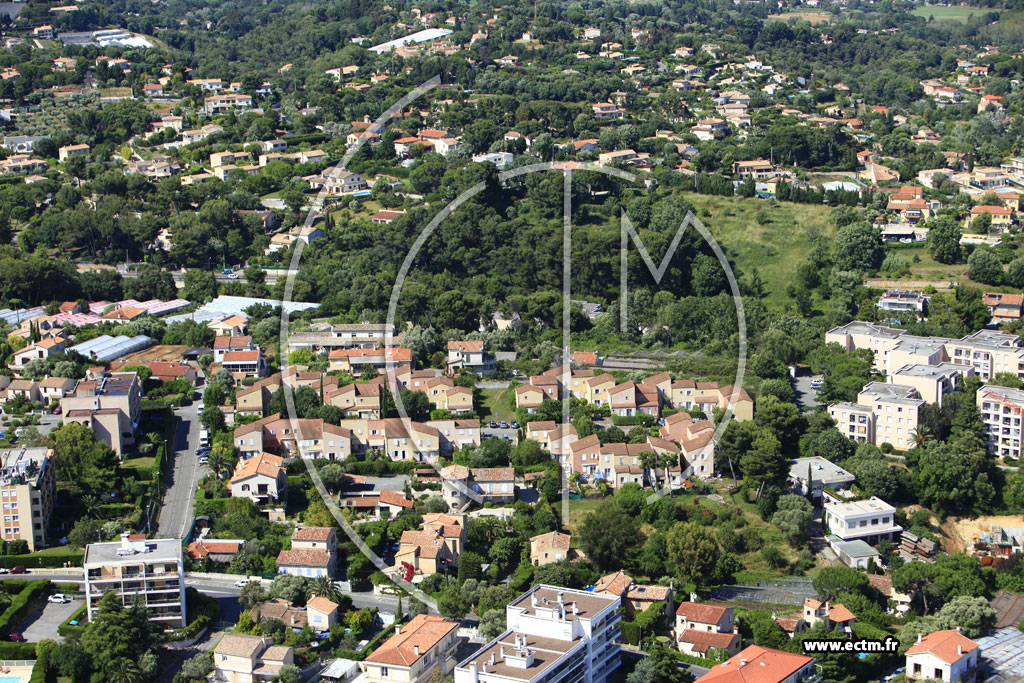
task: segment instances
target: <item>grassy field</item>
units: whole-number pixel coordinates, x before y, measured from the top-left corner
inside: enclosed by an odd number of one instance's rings
[[[770,15],[766,18],[770,20],[788,22],[792,19],[806,20],[813,25],[825,23],[831,23],[835,20],[832,15],[821,12],[811,12],[792,12]]]
[[[913,8],[911,13],[925,18],[933,17],[936,21],[943,20],[953,20],[965,23],[971,15],[979,16],[985,13],[999,10],[957,5],[949,6],[939,6],[926,5]]]
[[[121,463],[121,467],[126,468],[147,468],[152,467],[155,461],[155,457],[138,457],[134,458],[130,458],[126,459]]]
[[[788,299],[785,293],[786,285],[791,281],[793,269],[809,252],[812,238],[816,235],[834,236],[835,230],[829,219],[829,208],[825,206],[781,202],[771,207],[767,201],[759,199],[692,194],[687,194],[686,199],[695,206],[700,219],[742,272],[741,276],[749,277],[755,267],[759,272],[767,294],[766,300],[769,306],[782,307]],[[772,221],[764,225],[759,224],[755,217],[762,211],[766,212]],[[710,217],[703,214],[704,208],[710,213]]]
[[[569,500],[569,517],[567,527],[571,533],[574,533],[587,515],[596,509],[605,498],[598,497],[598,498],[575,500]]]
[[[509,421],[514,420],[516,416],[509,403],[508,395],[509,389],[482,389],[484,414],[481,415],[481,419],[492,420],[504,420]]]

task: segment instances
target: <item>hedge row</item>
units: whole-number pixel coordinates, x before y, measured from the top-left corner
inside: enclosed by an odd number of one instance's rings
[[[63,622],[58,627],[58,634],[66,638],[80,633],[83,629],[86,618],[87,605],[85,602],[77,609]],[[72,625],[70,621],[77,621],[77,625]]]
[[[36,643],[21,643],[4,641],[0,641],[0,659],[5,660],[34,660],[36,657]]]
[[[25,584],[17,594],[12,596],[12,601],[5,611],[0,615],[0,634],[6,637],[10,632],[11,627],[21,621],[28,613],[37,599],[50,588],[51,584],[49,580],[24,581]],[[18,643],[0,641],[0,658],[7,659],[30,659],[34,657],[34,646],[29,647],[31,653],[28,657],[18,656],[6,656],[2,651],[2,645],[18,645]]]
[[[35,554],[7,555],[5,561],[8,568],[21,565],[30,570],[44,568],[64,567],[66,562],[73,566],[81,566],[83,562],[84,552],[69,550],[59,554]]]

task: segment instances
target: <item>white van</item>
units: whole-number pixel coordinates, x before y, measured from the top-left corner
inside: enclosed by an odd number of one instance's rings
[[[208,447],[210,439],[209,438],[209,432],[206,428],[200,431],[199,447]]]

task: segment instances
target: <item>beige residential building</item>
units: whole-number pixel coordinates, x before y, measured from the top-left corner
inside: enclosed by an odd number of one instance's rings
[[[902,366],[887,378],[888,383],[913,387],[921,398],[927,403],[942,405],[943,396],[956,390],[964,378],[975,375],[974,368],[970,367],[948,363],[942,363],[937,365],[927,365],[917,364]]]
[[[548,533],[535,536],[530,539],[531,545],[530,558],[532,566],[541,566],[566,560],[571,560],[579,558],[583,555],[571,547],[571,535],[553,531]]]
[[[428,575],[445,570],[455,565],[466,544],[466,516],[461,513],[432,513],[423,515],[422,530],[407,530],[403,532],[400,541],[400,546],[395,556],[395,565],[397,570],[417,574]]]
[[[90,621],[104,592],[114,591],[124,607],[129,607],[139,598],[150,613],[150,621],[164,628],[182,628],[186,622],[185,587],[182,546],[179,539],[147,539],[141,535],[131,535],[124,533],[119,541],[87,545],[84,558],[85,594],[88,617]]]
[[[96,379],[80,380],[72,393],[61,400],[63,423],[78,422],[87,425],[96,432],[98,438],[108,445],[121,457],[128,445],[132,444],[141,418],[141,384],[135,372],[105,373]]]
[[[912,386],[871,382],[858,395],[857,403],[846,402],[830,405],[827,410],[840,431],[853,441],[873,443],[878,446],[888,443],[898,450],[907,450],[913,447],[920,410],[925,404],[917,390]]]
[[[456,653],[458,642],[456,634],[459,627],[459,622],[432,615],[419,614],[407,624],[395,626],[395,634],[359,664],[366,683],[426,683],[437,670],[443,676],[448,675],[455,665],[454,657]]]
[[[250,683],[273,680],[285,664],[294,664],[293,648],[285,646],[275,646],[273,638],[241,634],[229,633],[222,638],[213,651],[213,662],[214,670],[209,679],[219,683]]]
[[[30,552],[35,552],[46,546],[46,533],[53,510],[56,494],[55,467],[52,448],[18,448],[0,450],[0,499],[3,509],[3,541],[20,540],[27,541]]]

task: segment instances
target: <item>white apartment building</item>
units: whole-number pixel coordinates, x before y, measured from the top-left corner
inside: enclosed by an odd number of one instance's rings
[[[543,585],[538,585],[511,603],[506,608],[508,629],[454,669],[454,683],[552,683],[584,681],[588,683],[604,683],[611,678],[619,666],[621,658],[620,648],[616,641],[620,636],[620,597],[594,594],[590,592]]]
[[[853,441],[873,443],[878,446],[888,443],[898,450],[912,449],[918,422],[919,411],[926,404],[913,386],[873,382],[866,385],[858,396],[857,403],[846,402],[830,405],[828,409],[829,415],[836,421],[838,429]]]
[[[989,452],[995,456],[1021,458],[1021,416],[1024,411],[1024,391],[1010,388],[988,385],[984,385],[977,391],[976,402],[987,429],[987,442]]]
[[[1024,350],[1020,336],[992,330],[982,330],[957,341],[952,341],[946,345],[949,362],[959,365],[971,365],[982,380],[987,381],[999,373],[1007,372],[1019,377],[1024,377]]]
[[[903,530],[895,521],[895,508],[876,496],[869,499],[852,501],[834,502],[826,501],[823,507],[825,522],[829,532],[844,541],[859,539],[871,544],[888,539],[896,539]]]
[[[100,599],[107,590],[115,592],[125,607],[130,607],[138,598],[151,613],[150,620],[165,628],[180,628],[186,625],[185,589],[182,546],[179,539],[150,539],[125,533],[119,541],[93,544],[87,546],[84,558],[85,588],[88,618],[91,620]]]

